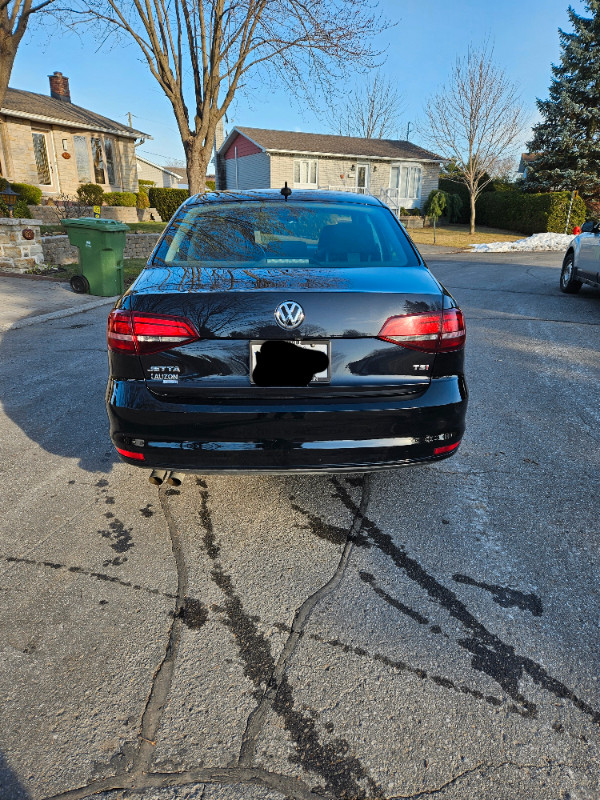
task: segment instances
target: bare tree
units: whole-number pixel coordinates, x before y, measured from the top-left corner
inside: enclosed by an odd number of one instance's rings
[[[0,0],[0,108],[3,103],[8,86],[17,50],[24,35],[32,15],[38,13],[51,4],[55,0],[45,0],[34,5],[31,0]]]
[[[210,0],[81,0],[83,12],[91,19],[104,23],[103,38],[115,31],[132,39],[140,49],[152,74],[171,103],[184,148],[189,187],[192,193],[203,190],[207,164],[210,160],[217,122],[223,117],[237,92],[252,78],[263,87],[268,77],[296,92],[301,91],[309,75],[312,94],[328,85],[353,64],[369,65],[375,54],[369,43],[374,33],[381,29],[381,22],[365,0]]]
[[[346,102],[339,107],[335,106],[330,110],[327,116],[330,125],[338,134],[363,138],[391,138],[397,135],[400,114],[403,109],[403,102],[393,83],[378,71],[368,77],[365,81],[346,97]]]
[[[470,49],[465,57],[457,58],[448,82],[427,104],[426,113],[429,129],[422,133],[433,148],[444,157],[454,162],[457,168],[451,179],[466,184],[470,196],[470,234],[475,233],[475,203],[483,188],[498,174],[502,172],[523,131],[525,117],[516,86],[508,80],[503,70],[493,63],[493,51],[485,45],[479,49]]]

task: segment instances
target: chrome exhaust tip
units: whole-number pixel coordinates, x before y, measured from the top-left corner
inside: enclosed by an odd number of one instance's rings
[[[175,472],[171,472],[167,479],[167,483],[171,486],[176,487],[180,487],[185,477],[183,473]]]
[[[164,482],[167,477],[167,471],[163,470],[158,470],[154,469],[151,473],[149,477],[149,481],[152,485],[159,486]]]

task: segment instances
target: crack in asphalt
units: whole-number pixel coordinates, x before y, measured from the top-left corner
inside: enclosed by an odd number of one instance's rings
[[[158,596],[168,599],[176,599],[177,595],[150,588],[121,579],[109,574],[89,570],[77,565],[70,565],[43,560],[37,560],[23,557],[19,557],[0,554],[0,559],[10,564],[21,564],[56,570],[61,570],[94,578],[103,582],[112,583],[146,593],[151,595]]]
[[[467,634],[464,638],[456,640],[458,644],[472,655],[471,664],[474,670],[487,674],[516,703],[522,706],[529,716],[537,716],[537,706],[532,702],[527,700],[519,690],[519,682],[525,673],[540,687],[561,699],[567,699],[579,710],[591,718],[592,722],[600,726],[600,711],[583,700],[564,684],[550,675],[544,667],[531,659],[515,652],[514,647],[503,642],[500,637],[488,630],[468,609],[455,593],[438,581],[421,566],[418,561],[407,554],[403,548],[395,544],[390,534],[384,532],[372,521],[362,514],[362,530],[372,544],[391,559],[395,565],[426,592],[432,601],[444,608],[448,614],[460,622]],[[340,497],[347,507],[356,514],[361,514],[360,509],[343,486],[336,481]]]
[[[350,745],[344,738],[337,738],[322,742],[314,718],[296,709],[292,689],[287,679],[286,668],[300,638],[308,618],[320,599],[333,591],[340,581],[352,550],[354,534],[359,532],[369,500],[369,478],[362,481],[362,495],[356,509],[363,509],[360,513],[354,512],[352,524],[337,568],[331,579],[305,601],[296,612],[290,635],[277,661],[273,657],[269,642],[257,628],[256,620],[245,611],[240,597],[236,594],[232,579],[225,571],[219,559],[220,547],[216,539],[208,503],[209,497],[208,486],[202,479],[198,479],[201,501],[200,520],[204,529],[203,546],[212,563],[211,578],[225,596],[225,624],[232,631],[238,651],[244,665],[244,673],[254,685],[257,707],[249,716],[242,739],[238,763],[242,767],[249,766],[255,755],[257,740],[263,728],[267,713],[271,709],[280,717],[294,744],[295,753],[287,758],[308,772],[321,776],[326,786],[316,788],[319,794],[328,793],[337,798],[351,800],[382,797],[382,791],[368,773],[358,758],[350,753]],[[360,782],[367,784],[366,792]]]
[[[188,576],[178,528],[168,506],[165,490],[162,486],[158,491],[160,504],[168,527],[177,574],[177,592],[174,613],[165,654],[153,677],[150,693],[141,720],[138,751],[133,760],[132,774],[138,777],[149,771],[152,763],[156,736],[171,686],[182,628],[188,582]]]
[[[600,713],[594,710],[532,660],[519,655],[481,624],[452,592],[437,581],[366,516],[370,498],[369,476],[363,480],[360,500],[356,502],[339,479],[332,479],[336,495],[354,516],[345,543],[340,541],[341,529],[334,525],[329,532],[323,520],[296,506],[307,517],[308,525],[321,539],[345,545],[333,576],[299,606],[291,626],[276,624],[289,635],[277,661],[273,658],[269,642],[257,628],[257,618],[249,616],[219,558],[221,547],[216,539],[208,503],[208,486],[199,479],[201,503],[199,514],[204,533],[203,546],[212,563],[211,578],[225,596],[225,625],[232,631],[244,666],[244,674],[254,683],[257,705],[247,719],[237,766],[222,768],[197,768],[167,773],[151,771],[155,741],[171,687],[179,643],[186,610],[188,579],[180,532],[168,504],[167,493],[159,489],[160,504],[168,526],[177,572],[177,594],[169,595],[108,576],[65,565],[1,556],[10,563],[24,563],[82,573],[177,600],[164,657],[155,672],[140,726],[138,749],[126,764],[127,749],[122,750],[120,773],[53,796],[46,800],[78,800],[100,792],[123,789],[139,792],[147,789],[208,783],[259,785],[278,791],[295,800],[321,800],[324,794],[340,799],[383,798],[382,790],[369,775],[358,758],[350,754],[350,745],[342,738],[321,741],[314,718],[297,710],[286,672],[302,636],[362,656],[497,706],[505,701],[403,663],[335,639],[326,640],[315,634],[304,634],[308,619],[319,602],[336,589],[343,577],[354,547],[377,547],[467,629],[471,637],[457,642],[473,654],[472,667],[489,675],[519,706],[510,704],[509,710],[524,716],[536,716],[536,706],[518,693],[518,677],[523,670],[544,689],[570,701],[600,725]],[[303,781],[253,766],[257,745],[270,709],[281,718],[297,750],[288,760],[323,778],[325,785],[311,788]],[[429,624],[429,620],[385,593],[368,572],[359,576],[385,601],[420,624]],[[396,795],[393,800],[411,800],[436,794],[475,771],[511,763],[503,762],[497,766],[481,764],[457,774],[441,786],[408,795]],[[453,578],[497,593],[505,587],[483,585],[459,575]],[[204,619],[204,607],[190,606],[190,613]],[[434,634],[442,633],[438,626],[429,626]]]
[[[350,644],[338,638],[333,639],[324,637],[315,633],[306,634],[311,640],[339,649],[344,653],[350,653],[382,664],[401,673],[407,673],[413,675],[421,680],[429,681],[440,687],[470,696],[497,708],[503,705],[506,701],[493,695],[486,695],[482,692],[465,685],[456,683],[445,677],[428,673],[425,669],[413,666],[404,661],[395,659],[377,652],[373,653],[362,647]],[[521,716],[530,716],[526,711],[511,703],[506,710]],[[289,632],[289,626],[282,623],[275,623],[275,627],[283,631]],[[430,631],[435,634],[440,634],[449,639],[437,626],[431,626]]]
[[[337,567],[331,578],[321,587],[304,601],[296,613],[286,642],[271,674],[268,685],[255,710],[250,714],[242,740],[239,758],[239,766],[248,766],[253,762],[258,738],[263,728],[266,716],[281,689],[288,690],[284,683],[285,673],[309,618],[316,605],[326,596],[337,588],[345,572],[354,544],[354,538],[359,532],[362,523],[361,518],[367,508],[370,496],[369,478],[363,482],[361,498],[358,506],[359,510],[354,516],[350,528],[346,533],[346,541]],[[324,539],[333,540],[325,534],[322,534]],[[340,530],[335,526],[335,534]]]
[[[45,800],[81,800],[101,792],[125,790],[140,792],[153,789],[190,786],[200,784],[221,784],[230,785],[237,784],[261,786],[276,791],[293,800],[323,800],[323,795],[312,792],[302,780],[259,768],[207,768],[201,767],[182,771],[165,773],[159,772],[148,772],[141,777],[128,773],[122,773],[109,778],[96,780],[84,786],[46,797]]]
[[[455,784],[464,777],[473,773],[481,771],[488,765],[481,763],[473,767],[465,770],[449,779],[441,785],[437,787],[422,790],[418,792],[407,795],[394,795],[394,797],[388,800],[417,800],[420,798],[434,795],[439,793],[449,787]]]
[[[479,772],[493,771],[497,771],[506,766],[514,767],[520,769],[546,770],[554,767],[563,768],[570,768],[571,765],[564,763],[549,763],[541,764],[521,763],[505,760],[497,764],[489,763],[480,763],[473,767],[465,770],[458,774],[439,786],[419,791],[419,792],[407,795],[395,795],[387,800],[418,800],[423,797],[427,797],[438,794],[459,781],[466,776]]]

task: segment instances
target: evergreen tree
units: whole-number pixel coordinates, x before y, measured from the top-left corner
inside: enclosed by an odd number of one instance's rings
[[[544,119],[533,128],[533,139],[528,143],[529,151],[537,155],[527,173],[525,188],[540,191],[577,190],[586,201],[600,200],[600,0],[586,0],[586,8],[592,17],[581,17],[569,6],[568,13],[574,31],[570,34],[559,29],[562,52],[560,64],[552,66],[553,77],[548,100],[537,100],[538,108]]]

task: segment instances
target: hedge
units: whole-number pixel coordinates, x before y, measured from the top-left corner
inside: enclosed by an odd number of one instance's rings
[[[76,191],[80,201],[85,205],[92,206],[102,204],[104,193],[102,187],[94,183],[89,183],[85,184],[81,184]]]
[[[440,178],[439,183],[439,189],[449,194],[455,194],[459,196],[462,202],[460,210],[456,218],[457,223],[465,224],[469,222],[470,218],[470,199],[469,192],[465,184],[444,178]]]
[[[534,233],[551,232],[564,233],[571,196],[571,191],[532,194],[515,191],[483,193],[479,198],[476,207],[476,215],[478,224],[515,231],[529,235]],[[578,195],[573,202],[569,224],[569,232],[574,226],[583,224],[586,218],[586,208],[584,202]]]
[[[455,221],[461,224],[468,224],[470,221],[470,196],[468,188],[464,183],[445,178],[440,177],[439,182],[439,189],[449,194],[455,194],[459,196],[462,204],[457,214]],[[483,190],[482,194],[494,193],[498,190],[496,185],[497,181],[486,184]]]
[[[189,197],[188,189],[150,187],[148,192],[151,207],[156,208],[163,222],[168,222],[182,203]]]
[[[103,201],[107,206],[128,207],[136,207],[137,198],[136,193],[130,192],[122,192],[116,191],[114,192],[106,192],[103,196]]]
[[[19,195],[19,199],[23,201],[28,205],[39,205],[42,197],[42,190],[36,186],[24,183],[11,183],[11,188]]]

